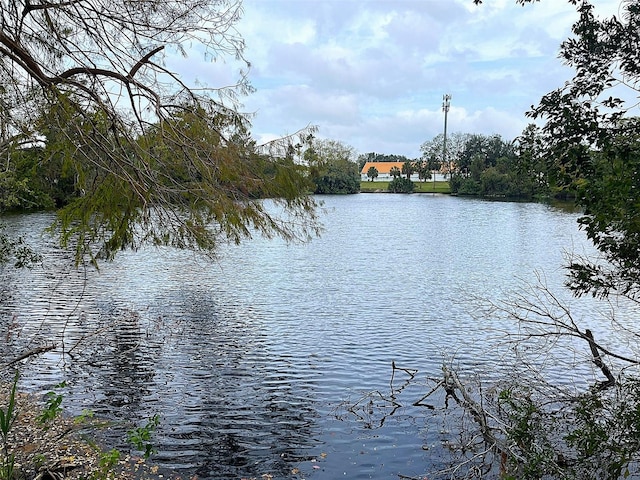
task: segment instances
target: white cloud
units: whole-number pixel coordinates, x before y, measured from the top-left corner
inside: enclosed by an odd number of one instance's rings
[[[245,101],[248,110],[256,112],[253,131],[256,138],[265,140],[295,131],[309,124],[318,125],[321,136],[346,142],[361,152],[376,151],[413,157],[419,155],[419,145],[441,132],[443,124],[441,105],[442,93],[453,94],[449,123],[451,131],[488,134],[497,133],[509,141],[519,134],[530,120],[524,114],[542,95],[564,83],[571,73],[556,57],[560,42],[570,34],[570,28],[577,15],[566,0],[547,0],[522,7],[514,0],[488,0],[476,7],[471,0],[244,0],[245,15],[236,27],[247,43],[246,56],[252,64],[250,79],[258,91]],[[207,64],[190,59],[175,64],[187,69],[190,75],[226,83],[239,66],[226,64]],[[597,4],[596,11],[608,15],[617,13],[619,0],[603,0]]]

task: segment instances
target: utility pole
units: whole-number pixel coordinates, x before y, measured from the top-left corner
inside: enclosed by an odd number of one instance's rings
[[[442,107],[444,112],[444,130],[443,153],[443,164],[447,165],[449,170],[450,180],[452,179],[452,170],[451,165],[447,163],[447,120],[448,112],[450,108],[451,95],[446,93],[443,97],[443,103]]]

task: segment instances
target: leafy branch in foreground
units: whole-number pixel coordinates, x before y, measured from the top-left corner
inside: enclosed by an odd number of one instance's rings
[[[31,267],[42,260],[41,255],[35,252],[21,237],[13,238],[6,234],[2,225],[0,225],[0,266],[12,262],[14,267],[17,268]]]
[[[259,147],[251,140],[249,116],[241,112],[240,97],[253,91],[245,74],[249,64],[243,56],[244,42],[234,27],[242,12],[240,0],[147,0],[133,3],[127,0],[39,3],[23,0],[0,3],[2,26],[0,33],[0,155],[7,160],[6,171],[19,172],[49,189],[50,202],[61,208],[53,229],[64,243],[75,247],[78,257],[109,258],[122,248],[136,248],[147,243],[213,252],[219,241],[238,241],[256,232],[290,239],[307,238],[318,231],[315,207],[303,169],[294,162],[295,147],[307,139],[313,128]],[[175,54],[186,55],[186,45],[209,61],[231,56],[236,61],[238,82],[228,87],[211,87],[196,81],[190,83],[168,67]],[[260,201],[267,196],[272,203]]]
[[[469,441],[457,452],[461,459],[449,472],[457,479],[474,470],[487,478],[532,479],[546,478],[615,480],[640,475],[640,359],[637,348],[638,326],[624,317],[636,318],[640,291],[640,132],[640,121],[636,117],[640,75],[640,4],[631,0],[621,0],[618,14],[609,18],[597,18],[592,1],[568,1],[576,7],[579,18],[572,27],[573,35],[561,44],[560,58],[575,71],[574,78],[548,94],[530,112],[531,117],[543,120],[544,156],[562,175],[560,181],[575,188],[584,214],[578,222],[599,252],[599,256],[570,258],[567,286],[577,298],[589,294],[599,301],[608,301],[608,324],[595,316],[595,309],[589,309],[590,319],[579,319],[543,284],[506,302],[492,304],[489,317],[502,316],[517,327],[508,344],[516,355],[512,371],[488,387],[470,380],[450,381],[448,394],[454,397],[475,428],[469,428]],[[517,0],[521,5],[535,0]]]
[[[143,455],[145,459],[149,458],[155,451],[151,442],[151,438],[153,433],[159,424],[159,416],[157,415],[152,416],[144,426],[135,428],[127,432],[127,440],[139,450],[144,452]]]

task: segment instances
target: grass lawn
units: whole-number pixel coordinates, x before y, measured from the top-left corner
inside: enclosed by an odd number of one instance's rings
[[[449,182],[447,181],[428,181],[424,182],[414,182],[414,193],[444,193],[449,194],[450,192]],[[368,181],[361,181],[361,193],[368,193],[380,191],[386,192],[388,189],[389,182],[383,181],[370,182]]]

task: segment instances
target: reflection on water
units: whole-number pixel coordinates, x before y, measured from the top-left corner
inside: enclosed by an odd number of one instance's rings
[[[66,379],[65,406],[76,414],[86,407],[116,422],[116,428],[105,433],[107,441],[123,449],[123,432],[158,413],[162,421],[154,441],[159,454],[154,458],[165,474],[197,475],[202,478],[292,477],[292,472],[304,478],[397,478],[397,474],[418,475],[439,460],[435,446],[442,438],[442,425],[434,421],[429,406],[418,403],[439,376],[443,357],[489,377],[502,366],[495,352],[496,333],[513,327],[490,318],[476,319],[477,297],[494,298],[513,288],[518,278],[533,281],[535,270],[544,271],[549,286],[561,287],[563,250],[580,251],[588,247],[575,222],[577,215],[539,204],[499,203],[430,195],[363,195],[325,198],[324,237],[303,246],[256,238],[240,246],[223,246],[219,261],[211,264],[186,252],[148,249],[124,253],[99,271],[73,268],[69,257],[38,236],[48,219],[44,214],[7,218],[12,231],[25,232],[46,251],[44,265],[29,272],[3,271],[0,326],[7,340],[0,347],[6,359],[43,343],[55,343],[58,348],[25,364],[22,387],[41,392]]]

